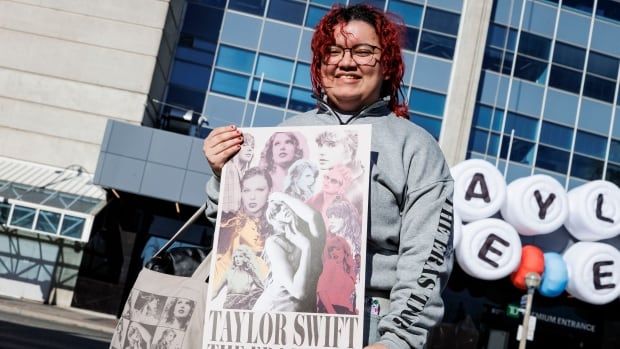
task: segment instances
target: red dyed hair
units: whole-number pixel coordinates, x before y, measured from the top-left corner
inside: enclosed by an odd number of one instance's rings
[[[311,43],[313,57],[311,67],[311,75],[313,90],[316,95],[322,96],[321,73],[320,71],[323,59],[326,54],[326,50],[329,45],[335,44],[334,29],[338,24],[345,24],[356,19],[365,22],[374,28],[379,38],[382,49],[380,61],[384,74],[390,78],[385,80],[381,89],[381,97],[390,96],[389,107],[398,117],[408,118],[408,108],[405,101],[400,101],[399,93],[404,73],[404,64],[401,53],[401,45],[404,29],[402,22],[398,17],[383,12],[369,5],[361,4],[347,7],[336,5],[325,15],[317,25]]]

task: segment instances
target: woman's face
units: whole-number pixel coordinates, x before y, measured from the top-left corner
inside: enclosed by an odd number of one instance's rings
[[[253,217],[259,217],[261,214],[263,209],[266,205],[269,193],[269,188],[267,180],[262,176],[254,176],[246,179],[242,184],[241,200],[245,213]]]
[[[336,215],[332,215],[328,217],[328,228],[330,232],[336,234],[341,232],[344,226],[344,219],[340,217],[334,216]]]
[[[275,220],[281,223],[286,224],[291,223],[293,219],[293,214],[290,208],[286,205],[282,204],[279,209],[277,213],[275,215]]]
[[[165,336],[164,338],[166,343],[171,343],[174,339],[176,336],[176,334],[172,331],[168,331]]]
[[[319,162],[319,166],[321,170],[329,170],[338,165],[344,165],[348,164],[351,160],[351,155],[349,151],[343,142],[336,142],[332,143],[326,142],[325,143],[318,145]]]
[[[253,144],[244,142],[241,147],[238,154],[239,158],[242,162],[250,162],[252,159],[254,152]]]
[[[176,303],[175,304],[174,312],[174,316],[178,318],[182,318],[188,316],[191,309],[191,304],[189,300],[182,299],[178,299]]]
[[[334,246],[330,248],[330,258],[338,261],[343,260],[344,256],[344,252],[340,246]]]
[[[338,64],[321,64],[321,81],[330,103],[338,109],[345,112],[354,112],[359,110],[363,107],[379,100],[381,87],[383,83],[388,77],[384,75],[383,69],[380,63],[380,50],[374,50],[375,66],[365,65],[358,65],[352,58],[348,49]],[[366,22],[358,20],[353,20],[343,25],[339,24],[334,27],[334,34],[335,44],[345,48],[350,48],[358,44],[366,44],[381,47],[379,38],[374,28]]]
[[[310,189],[314,184],[316,179],[314,175],[314,172],[309,168],[305,168],[307,169],[303,170],[298,180],[298,186],[301,188]]]
[[[272,151],[273,161],[276,165],[283,166],[289,165],[293,161],[295,160],[295,152],[296,148],[295,141],[292,136],[285,133],[277,133],[273,140],[272,147]]]
[[[264,246],[264,242],[260,235],[258,230],[258,226],[256,222],[252,220],[248,220],[245,226],[239,232],[240,244],[244,244],[251,248],[254,252],[261,252]]]
[[[323,192],[327,194],[337,194],[341,193],[344,182],[342,176],[337,172],[333,171],[329,171],[328,173],[324,175],[323,180]]]
[[[233,262],[235,265],[236,266],[241,266],[243,265],[245,261],[245,257],[241,254],[235,254],[235,256],[233,258]]]

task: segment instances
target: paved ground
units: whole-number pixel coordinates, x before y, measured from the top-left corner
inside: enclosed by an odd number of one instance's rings
[[[8,314],[12,314],[24,318],[29,318],[35,321],[44,321],[48,323],[53,323],[67,327],[75,327],[93,332],[97,332],[103,335],[109,335],[110,339],[116,325],[117,319],[111,315],[73,308],[65,308],[33,302],[31,301],[0,297],[0,312]]]

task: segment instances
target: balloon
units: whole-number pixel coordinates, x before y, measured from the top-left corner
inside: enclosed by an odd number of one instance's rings
[[[502,217],[509,223],[522,235],[530,236],[550,233],[561,227],[564,223],[568,215],[568,200],[566,192],[562,186],[557,180],[550,176],[541,174],[517,179],[510,183],[507,188],[507,198],[501,208]]]
[[[569,213],[568,218],[564,225],[571,235],[580,240],[585,241],[595,241],[612,238],[620,234],[620,189],[614,184],[610,182],[600,180],[596,180],[582,185],[569,191],[568,195],[569,201]]]
[[[568,272],[567,267],[561,255],[554,252],[544,253],[544,261],[545,265],[541,283],[538,289],[539,293],[547,297],[555,297],[563,293],[566,288],[568,281]]]
[[[465,272],[474,277],[485,280],[496,280],[508,276],[518,265],[521,258],[521,242],[518,234],[513,227],[499,219],[489,218],[470,223],[463,226],[461,240],[456,249],[456,255],[458,263]]]
[[[596,242],[577,242],[566,250],[562,256],[567,266],[569,278],[566,290],[576,298],[589,303],[596,304],[607,304],[620,296],[620,251],[613,247],[607,244]]]
[[[531,245],[527,245],[522,247],[521,260],[517,270],[511,274],[511,280],[514,286],[521,289],[527,289],[525,278],[529,272],[533,272],[542,275],[545,268],[543,252],[538,247]]]
[[[451,168],[451,173],[454,179],[454,205],[463,221],[469,222],[490,217],[498,212],[506,197],[506,183],[501,173],[493,165],[486,161],[477,159],[473,159],[464,161]]]

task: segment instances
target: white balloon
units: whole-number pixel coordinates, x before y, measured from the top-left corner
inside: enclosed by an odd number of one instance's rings
[[[576,298],[588,303],[595,304],[607,304],[620,296],[620,251],[613,247],[604,243],[592,242],[577,242],[566,250],[562,256],[567,266],[569,279],[566,290]]]
[[[502,175],[496,167],[486,161],[478,159],[471,159],[462,162],[451,168],[451,173],[454,179],[454,205],[463,221],[468,222],[490,217],[498,212],[506,197],[506,183]],[[467,197],[467,191],[471,186],[475,193],[479,195],[483,193],[483,183],[488,191],[488,202],[480,197]]]
[[[518,234],[514,228],[509,224],[499,219],[489,218],[470,223],[463,226],[461,240],[456,249],[456,255],[458,263],[465,272],[476,278],[486,280],[496,280],[507,276],[517,268],[520,262],[521,256],[521,242]]]
[[[567,218],[569,212],[568,197],[563,187],[557,180],[552,177],[547,175],[541,174],[517,179],[507,185],[507,198],[501,208],[502,217],[509,223],[522,235],[529,236],[547,234],[555,231],[563,225]]]
[[[573,189],[568,192],[569,206],[569,213],[568,218],[564,225],[571,235],[580,240],[587,241],[595,241],[613,238],[620,234],[620,189],[614,184],[610,182],[601,180],[596,180],[582,185]]]

